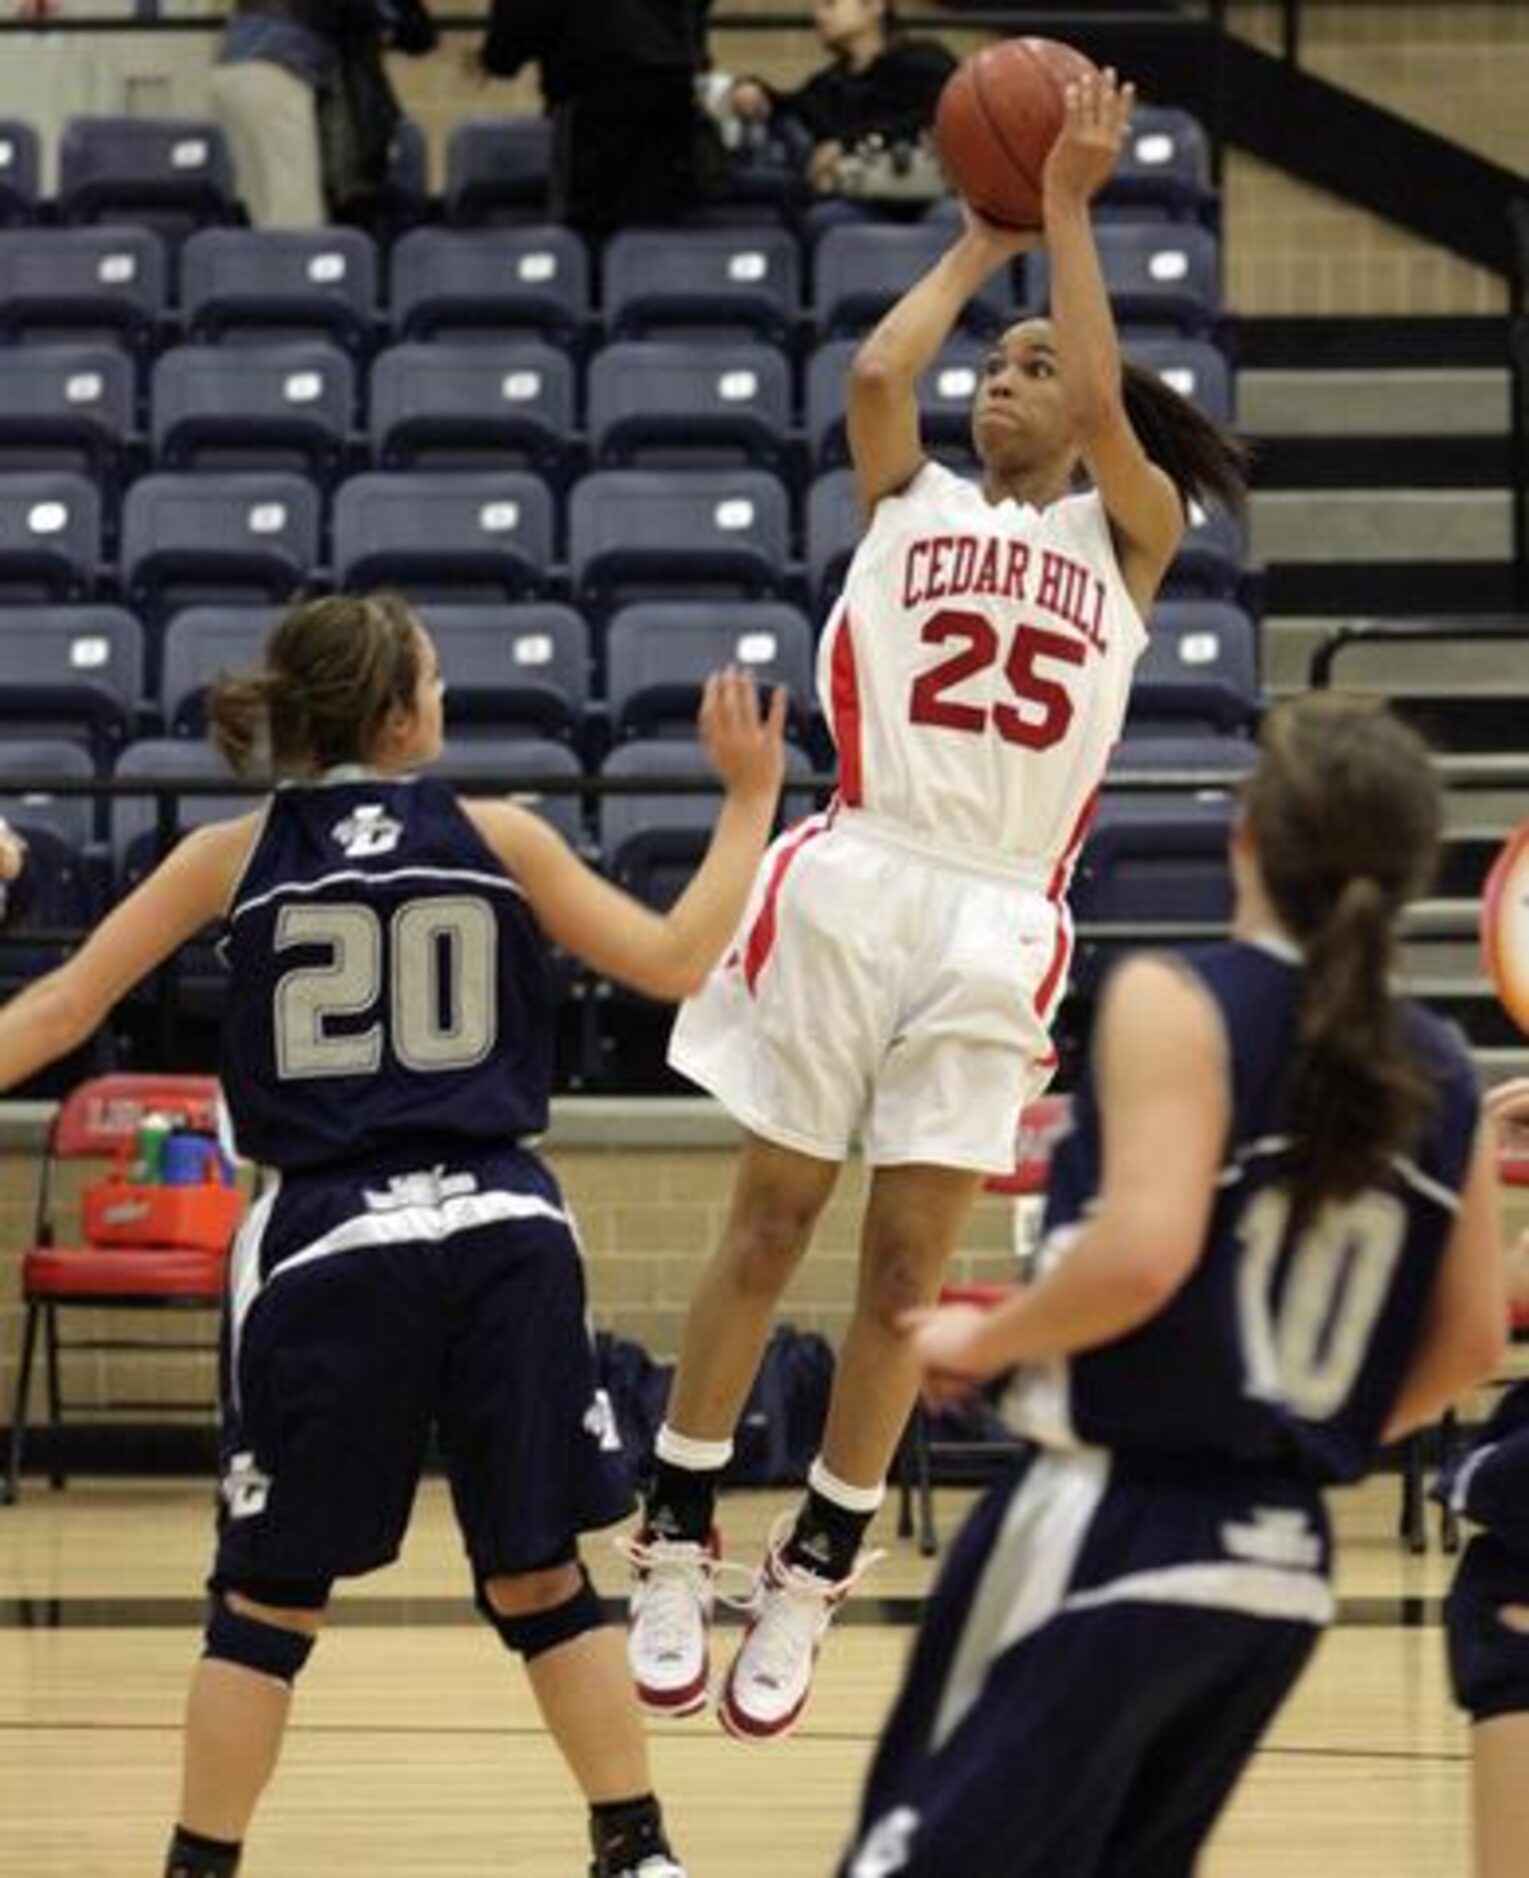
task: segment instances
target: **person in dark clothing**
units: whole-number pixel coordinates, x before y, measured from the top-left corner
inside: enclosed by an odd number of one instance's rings
[[[550,206],[555,217],[596,235],[636,223],[674,221],[696,207],[704,191],[704,129],[695,94],[710,0],[493,0],[479,57],[485,72],[507,78],[532,61],[539,63],[544,100],[554,128]]]
[[[833,59],[793,91],[780,92],[751,77],[738,80],[727,101],[732,112],[746,123],[795,126],[812,145],[806,168],[817,190],[831,192],[837,167],[846,154],[875,137],[888,145],[915,141],[932,123],[938,97],[957,61],[939,42],[903,36],[898,29],[892,0],[816,0],[814,11],[819,36]]]

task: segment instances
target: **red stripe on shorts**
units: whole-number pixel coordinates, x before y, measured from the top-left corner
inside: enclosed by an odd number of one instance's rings
[[[843,607],[838,617],[831,654],[830,691],[833,736],[839,760],[839,794],[846,807],[859,807],[862,799],[861,705],[853,635],[853,620],[848,608]]]
[[[803,824],[796,837],[782,846],[776,857],[760,911],[750,929],[744,946],[743,967],[746,986],[751,994],[774,946],[777,931],[778,901],[786,872],[806,844],[816,836],[826,831],[829,822],[820,818],[813,818]]]

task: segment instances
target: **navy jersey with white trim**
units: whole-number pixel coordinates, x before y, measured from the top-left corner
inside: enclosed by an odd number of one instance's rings
[[[1096,1444],[1128,1453],[1220,1457],[1271,1465],[1317,1481],[1351,1480],[1367,1469],[1412,1356],[1471,1161],[1478,1111],[1475,1071],[1450,1029],[1412,1003],[1402,1006],[1404,1034],[1429,1066],[1438,1101],[1414,1158],[1397,1161],[1386,1183],[1325,1211],[1297,1236],[1289,1232],[1287,1080],[1295,1049],[1300,983],[1299,961],[1265,945],[1234,942],[1189,954],[1185,962],[1221,1010],[1231,1082],[1231,1130],[1203,1255],[1183,1287],[1153,1319],[1112,1344],[1016,1376],[1006,1404],[1015,1426],[1045,1442]],[[1090,1075],[1076,1097],[1073,1130],[1055,1151],[1045,1219],[1043,1259],[1063,1258],[1100,1192],[1102,1168],[1100,1118]]]
[[[431,778],[386,779],[351,776],[275,792],[229,914],[224,944],[231,975],[222,1036],[222,1080],[239,1149],[259,1162],[285,1170],[356,1161],[402,1146],[427,1152],[431,1143],[508,1142],[545,1129],[552,1064],[553,991],[545,943],[524,897],[446,786]]]

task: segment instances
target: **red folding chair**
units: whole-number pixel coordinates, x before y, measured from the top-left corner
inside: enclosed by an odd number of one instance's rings
[[[1048,1181],[1052,1150],[1071,1124],[1071,1098],[1064,1095],[1047,1095],[1025,1106],[1017,1131],[1015,1167],[1009,1174],[989,1178],[983,1190],[1013,1198],[1015,1205],[1014,1247],[1020,1282],[1030,1276],[1037,1247],[1039,1214]],[[939,1549],[933,1505],[932,1464],[934,1457],[999,1460],[1015,1451],[1019,1444],[1012,1438],[952,1441],[931,1439],[929,1418],[921,1401],[916,1404],[897,1460],[899,1495],[898,1536],[912,1537],[916,1512],[920,1555],[932,1558]],[[940,1289],[939,1304],[971,1304],[987,1310],[1002,1301],[1013,1287],[1005,1283],[948,1283]]]
[[[55,1489],[65,1486],[60,1443],[65,1407],[61,1385],[61,1355],[67,1350],[209,1350],[208,1341],[165,1343],[123,1337],[59,1338],[59,1312],[70,1307],[105,1307],[111,1310],[218,1309],[223,1299],[228,1245],[195,1249],[91,1243],[79,1226],[74,1240],[61,1235],[57,1192],[63,1163],[108,1162],[135,1139],[140,1124],[151,1112],[174,1117],[199,1130],[216,1132],[219,1100],[217,1080],[208,1076],[110,1074],[81,1082],[61,1103],[52,1122],[41,1168],[33,1242],[22,1261],[24,1333],[12,1418],[4,1498],[17,1500],[27,1432],[31,1376],[40,1332],[43,1338],[50,1429],[49,1480]],[[99,1409],[186,1409],[187,1404],[106,1402]]]

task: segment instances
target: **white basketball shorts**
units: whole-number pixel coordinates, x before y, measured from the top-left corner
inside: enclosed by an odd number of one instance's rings
[[[717,1097],[742,1125],[769,1141],[825,1160],[843,1161],[857,1136],[871,1165],[918,1163],[996,1173],[1012,1170],[1019,1111],[1043,1091],[1056,1064],[1047,1026],[1064,989],[1071,944],[1071,923],[1042,863],[1008,865],[932,847],[862,812],[837,809],[795,825],[765,854],[736,943],[700,992],[682,1006],[670,1041],[670,1064]]]

